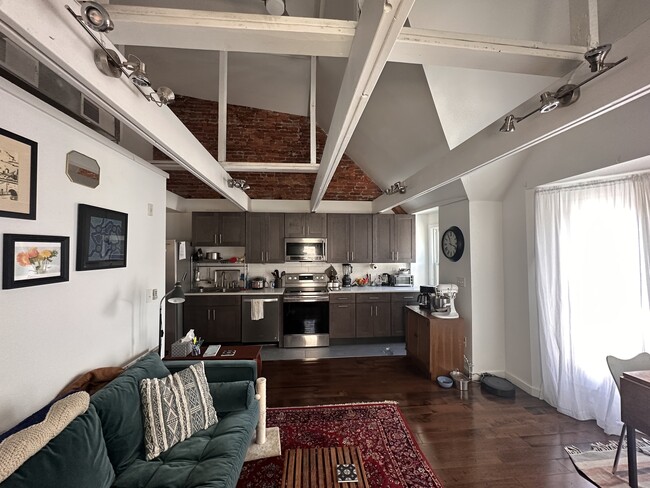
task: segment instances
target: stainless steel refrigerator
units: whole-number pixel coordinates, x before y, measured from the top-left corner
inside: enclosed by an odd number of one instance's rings
[[[166,245],[165,274],[165,288],[163,295],[172,290],[176,282],[180,281],[184,292],[188,292],[191,284],[191,261],[190,257],[192,253],[189,241],[167,240]],[[171,350],[171,344],[183,336],[183,304],[171,304],[165,301],[165,352]]]

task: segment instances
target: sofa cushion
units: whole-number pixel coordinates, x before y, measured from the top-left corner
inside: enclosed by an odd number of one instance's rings
[[[146,459],[150,460],[179,442],[217,422],[217,417],[205,375],[204,362],[199,362],[182,371],[161,379],[142,379],[140,386],[140,390],[145,429],[145,437]]]
[[[91,403],[95,406],[101,422],[109,458],[117,474],[122,473],[136,458],[145,460],[144,439],[144,429],[139,390],[140,381],[145,378],[162,378],[170,374],[158,355],[151,352],[139,360],[118,377],[92,396]]]
[[[91,403],[86,412],[76,417],[65,429],[25,462],[8,478],[1,484],[2,488],[78,488],[82,487],[107,488],[111,486],[115,477],[114,471],[108,457],[103,437],[101,424],[95,409]]]
[[[125,471],[118,476],[112,488],[206,488],[210,487],[219,488],[235,487],[259,417],[259,402],[253,402],[248,409],[241,410],[221,416],[218,423],[193,435],[189,438],[177,444],[152,461],[137,460]]]

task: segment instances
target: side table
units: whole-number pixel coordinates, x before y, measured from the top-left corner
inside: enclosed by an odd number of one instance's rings
[[[222,345],[216,356],[206,357],[203,356],[207,347],[201,347],[201,355],[197,356],[190,355],[183,357],[178,357],[164,356],[163,361],[188,360],[204,361],[221,360],[255,360],[257,364],[257,372],[258,376],[262,376],[262,369],[261,346],[253,345],[244,345],[228,346]],[[222,355],[226,351],[235,351],[234,355],[226,356]]]

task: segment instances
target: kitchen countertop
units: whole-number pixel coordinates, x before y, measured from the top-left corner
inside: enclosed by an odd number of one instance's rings
[[[195,290],[185,293],[186,296],[197,296],[218,295],[222,295],[226,296],[231,295],[245,295],[249,296],[253,295],[284,295],[284,288],[265,288],[263,289],[249,289],[237,291],[216,292],[212,291],[206,291],[202,292]]]
[[[446,318],[440,319],[440,318],[433,315],[430,310],[426,308],[422,308],[418,305],[406,305],[406,308],[428,319],[437,319],[449,321],[458,320],[456,319],[450,319]]]
[[[330,293],[403,293],[419,293],[419,287],[379,286],[366,286],[362,287],[356,286],[346,288],[342,288],[338,290],[330,290]]]

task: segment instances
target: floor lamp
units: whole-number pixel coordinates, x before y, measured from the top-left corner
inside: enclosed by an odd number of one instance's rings
[[[183,291],[181,286],[181,282],[176,282],[173,289],[168,292],[161,300],[159,310],[159,337],[158,354],[161,355],[162,345],[162,338],[164,334],[163,326],[162,321],[162,309],[165,298],[170,303],[176,305],[185,302],[185,295]]]

